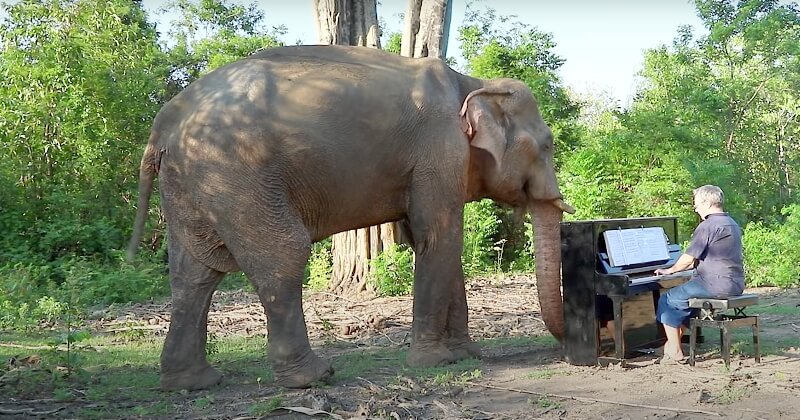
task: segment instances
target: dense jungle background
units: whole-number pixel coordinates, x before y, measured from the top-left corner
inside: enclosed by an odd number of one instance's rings
[[[169,295],[165,272],[165,225],[156,200],[152,203],[146,242],[134,265],[124,262],[122,250],[131,232],[135,203],[138,164],[155,112],[186,85],[210,70],[260,49],[292,43],[282,37],[287,29],[269,20],[269,11],[219,0],[165,2],[165,10],[178,17],[164,28],[136,1],[110,0],[25,1],[5,6],[0,35],[0,233],[0,327],[23,328],[96,305],[140,301]],[[691,207],[691,189],[704,184],[718,184],[726,193],[726,208],[745,229],[748,285],[792,286],[800,283],[800,212],[798,202],[800,75],[800,13],[794,4],[762,1],[698,1],[695,6],[706,28],[678,27],[673,43],[646,51],[637,95],[625,110],[607,96],[579,97],[563,87],[558,68],[566,61],[552,52],[557,39],[509,16],[499,16],[481,3],[474,3],[457,29],[462,53],[463,72],[479,77],[512,77],[527,81],[541,102],[542,113],[556,134],[558,175],[566,198],[578,211],[567,220],[647,216],[678,216],[684,242],[698,221]],[[504,272],[534,271],[530,224],[514,224],[512,215],[490,201],[468,204],[463,262],[467,276]],[[370,277],[376,294],[409,294],[413,260],[409,249],[399,244],[373,259]],[[317,245],[308,270],[309,287],[326,288],[332,261],[330,240]],[[399,54],[401,33],[383,33],[383,45]],[[247,287],[241,276],[230,276],[227,287]]]
[[[261,49],[295,43],[286,37],[287,28],[270,20],[270,11],[226,0],[177,0],[164,3],[163,10],[177,17],[165,26],[137,0],[29,0],[3,4],[0,15],[0,277],[0,330],[24,333],[67,331],[56,345],[82,340],[73,327],[110,306],[163,301],[169,297],[166,261],[166,227],[157,198],[152,200],[145,241],[133,264],[125,261],[123,253],[132,229],[137,192],[138,165],[154,116],[163,104],[202,74]],[[672,43],[644,51],[644,64],[634,99],[625,109],[607,94],[578,95],[564,86],[558,71],[567,59],[552,52],[559,39],[537,29],[535,22],[517,22],[513,16],[500,16],[485,3],[473,2],[463,20],[454,20],[462,56],[446,58],[459,71],[480,78],[511,77],[526,81],[540,101],[541,112],[556,136],[558,175],[566,200],[578,210],[565,220],[665,216],[678,216],[681,241],[687,241],[698,220],[692,209],[692,189],[704,184],[717,184],[726,192],[726,208],[744,229],[747,286],[790,288],[800,285],[800,115],[800,11],[796,4],[771,0],[698,0],[694,3],[704,28],[678,27]],[[535,270],[531,225],[488,200],[467,204],[463,261],[468,283],[491,276],[529,274]],[[370,261],[367,293],[379,296],[409,295],[413,273],[413,252],[401,244],[389,247]],[[335,258],[330,239],[316,244],[306,273],[309,290],[327,291]],[[402,34],[384,31],[380,40],[385,49],[400,54]],[[243,276],[233,273],[221,286],[228,291],[250,288]]]

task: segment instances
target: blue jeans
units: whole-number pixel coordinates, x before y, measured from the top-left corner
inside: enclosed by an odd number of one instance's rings
[[[656,314],[656,320],[663,324],[674,328],[678,328],[682,325],[688,325],[687,320],[691,316],[693,309],[689,309],[688,302],[690,298],[710,298],[715,296],[695,280],[693,279],[681,285],[668,290],[667,293],[661,295],[659,299]]]

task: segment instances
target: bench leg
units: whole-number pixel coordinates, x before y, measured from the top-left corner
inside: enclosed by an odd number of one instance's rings
[[[689,357],[688,362],[690,366],[695,366],[695,356],[696,352],[695,348],[697,343],[697,334],[699,330],[696,319],[692,318],[690,321],[690,334],[689,353]]]
[[[760,363],[761,359],[760,354],[760,349],[759,326],[759,319],[757,316],[752,327],[753,329],[753,340],[755,355],[755,359],[756,363]]]
[[[730,345],[731,343],[730,332],[728,328],[727,323],[726,323],[721,326],[720,331],[721,345],[721,349],[722,357],[724,361],[726,369],[730,367]]]

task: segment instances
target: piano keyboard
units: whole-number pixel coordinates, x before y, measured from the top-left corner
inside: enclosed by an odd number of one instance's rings
[[[641,277],[630,278],[629,285],[635,285],[648,283],[674,279],[681,278],[687,278],[692,276],[692,270],[688,270],[684,271],[666,275],[656,275]]]

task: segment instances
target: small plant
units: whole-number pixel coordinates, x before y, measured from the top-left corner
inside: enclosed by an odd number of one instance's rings
[[[380,296],[396,296],[407,295],[411,293],[413,286],[414,271],[413,266],[413,253],[411,249],[404,245],[393,245],[371,261],[373,274],[369,278],[374,285]]]
[[[212,406],[214,402],[214,398],[213,395],[208,395],[201,397],[194,401],[194,406],[199,410],[205,410]]]
[[[307,278],[307,286],[312,290],[326,290],[329,284],[332,271],[332,263],[331,244],[329,240],[318,243],[313,246],[307,269],[308,269]]]
[[[482,372],[479,368],[458,374],[455,374],[451,371],[444,372],[436,375],[432,380],[432,384],[441,386],[444,385],[466,385],[470,381],[482,377]]]
[[[543,369],[541,370],[537,370],[527,374],[526,378],[538,380],[546,380],[551,378],[557,374],[557,373],[552,370],[548,369]]]
[[[219,339],[216,334],[212,332],[208,332],[207,340],[205,348],[206,355],[211,355],[219,353]]]
[[[547,410],[557,410],[561,408],[561,404],[557,402],[550,399],[545,396],[542,396],[535,400],[531,399],[528,400],[529,404],[534,405],[542,409]]]
[[[721,390],[719,394],[713,400],[714,403],[726,405],[731,404],[739,400],[744,397],[747,393],[747,389],[743,387],[737,387],[732,384],[728,384]]]
[[[251,415],[258,416],[264,416],[281,407],[284,405],[284,400],[283,395],[278,395],[265,402],[261,402],[251,405],[248,411]]]

